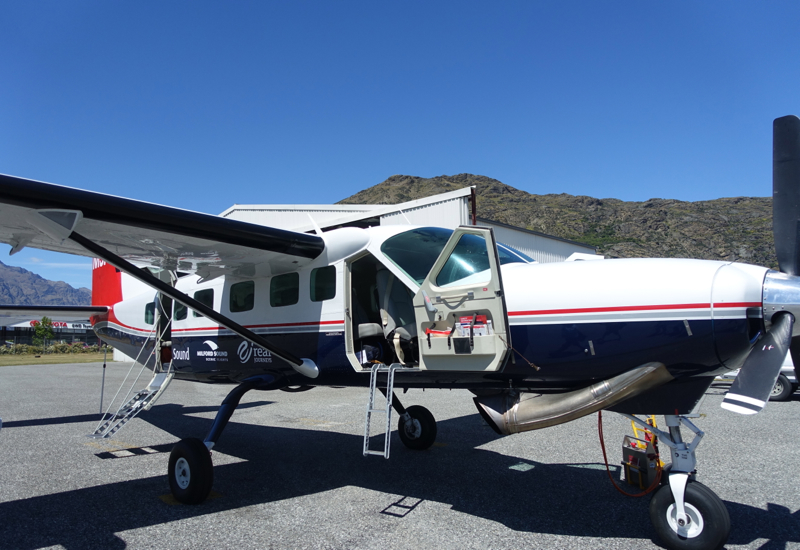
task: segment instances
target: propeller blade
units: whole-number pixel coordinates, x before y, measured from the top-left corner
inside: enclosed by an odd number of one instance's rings
[[[777,318],[773,318],[772,330],[752,349],[721,405],[725,409],[745,415],[755,414],[761,411],[765,405],[777,379],[792,338],[792,329],[794,322],[794,317],[789,314],[784,314]]]
[[[773,120],[773,234],[780,271],[792,275],[800,275],[800,118],[790,115]]]

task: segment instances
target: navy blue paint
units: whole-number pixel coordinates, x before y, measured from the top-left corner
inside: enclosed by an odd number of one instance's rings
[[[709,321],[691,321],[692,336],[689,336],[682,321],[594,323],[551,325],[515,325],[510,328],[515,350],[542,369],[537,374],[551,384],[569,384],[609,378],[633,367],[652,361],[666,363],[673,375],[696,374],[718,370],[721,362],[715,349],[715,330],[724,336],[717,347],[724,348],[728,357],[734,357],[746,352],[750,345],[747,334],[747,320],[718,320],[715,327]],[[531,375],[530,368],[525,362],[517,359],[516,364],[508,364],[503,374],[526,377]],[[594,349],[594,356],[591,352],[590,339]]]

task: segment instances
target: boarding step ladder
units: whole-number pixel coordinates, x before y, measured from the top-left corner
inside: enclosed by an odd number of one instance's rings
[[[372,366],[370,378],[369,398],[366,411],[363,456],[373,455],[382,456],[388,460],[390,454],[392,399],[395,371],[404,366],[398,363],[394,363],[388,366],[382,363],[377,363]],[[385,413],[385,431],[384,446],[383,450],[371,450],[369,447],[371,418],[373,413]],[[378,378],[379,374],[387,374],[386,398],[385,403],[381,400],[379,405],[386,405],[383,407],[376,407],[375,402],[378,389]]]
[[[165,390],[174,376],[174,372],[161,372],[155,374],[153,378],[146,388],[138,392],[126,403],[120,406],[117,411],[99,425],[96,429],[89,437],[106,439],[112,436],[131,420],[144,410],[149,410]]]

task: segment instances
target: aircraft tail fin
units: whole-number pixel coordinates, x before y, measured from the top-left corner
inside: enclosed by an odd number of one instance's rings
[[[102,260],[95,258],[92,265],[92,306],[111,306],[122,301],[122,274],[118,269]]]

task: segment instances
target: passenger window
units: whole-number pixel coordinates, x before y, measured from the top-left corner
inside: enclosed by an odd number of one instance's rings
[[[188,308],[184,305],[176,301],[174,305],[173,320],[183,320],[187,318]]]
[[[210,308],[213,308],[213,289],[204,289],[194,293],[194,299]],[[193,311],[193,317],[202,317],[202,314],[198,313],[197,311]]]
[[[232,285],[230,291],[230,297],[229,308],[231,312],[240,312],[252,310],[254,306],[254,281],[247,281],[238,283]]]
[[[460,237],[456,246],[436,278],[436,285],[442,287],[458,284],[476,284],[490,281],[490,265],[486,243],[483,237],[471,234],[465,234]]]
[[[270,305],[273,307],[280,307],[292,305],[297,303],[299,298],[299,276],[296,272],[276,276],[271,279],[270,286]]]
[[[145,324],[152,325],[154,324],[155,310],[155,302],[151,302],[145,305],[145,313],[144,318]]]
[[[311,301],[316,302],[332,299],[336,294],[336,270],[334,266],[326,266],[328,267],[319,268],[312,270],[310,279],[311,291]]]

